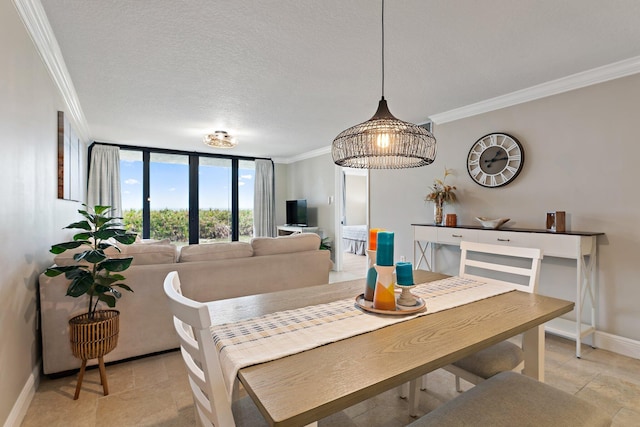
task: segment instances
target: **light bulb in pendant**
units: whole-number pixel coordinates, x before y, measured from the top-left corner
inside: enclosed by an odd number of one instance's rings
[[[390,143],[389,139],[389,135],[386,133],[382,133],[377,136],[377,140],[376,143],[378,147],[383,148],[388,148]]]

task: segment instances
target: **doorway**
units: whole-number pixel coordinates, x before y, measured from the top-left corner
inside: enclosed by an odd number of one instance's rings
[[[336,230],[335,259],[337,271],[353,274],[358,277],[364,276],[366,272],[366,255],[369,217],[369,175],[368,170],[336,167],[336,189],[337,199],[335,204]]]

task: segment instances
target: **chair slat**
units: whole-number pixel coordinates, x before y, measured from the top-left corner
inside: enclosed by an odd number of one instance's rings
[[[168,298],[170,307],[174,317],[174,326],[180,340],[183,358],[188,371],[190,384],[199,419],[202,425],[210,425],[235,427],[228,391],[224,383],[219,358],[210,332],[211,320],[207,305],[187,298],[182,295],[178,274],[174,271],[168,274],[164,282],[164,290]]]

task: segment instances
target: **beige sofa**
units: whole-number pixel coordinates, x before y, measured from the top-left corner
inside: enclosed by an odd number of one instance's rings
[[[124,292],[116,307],[120,312],[120,333],[117,347],[104,358],[106,362],[119,360],[176,348],[178,343],[163,287],[164,278],[171,271],[178,271],[185,296],[200,301],[208,301],[328,283],[331,264],[329,251],[320,250],[320,237],[312,232],[274,238],[254,238],[251,243],[234,242],[185,246],[178,251],[174,245],[163,243],[139,243],[122,247],[124,256],[133,256],[132,266],[122,274],[135,293]],[[68,333],[68,320],[75,315],[86,312],[88,301],[86,297],[74,298],[65,295],[69,281],[63,275],[53,278],[41,274],[39,281],[43,366],[45,375],[78,369],[82,362],[71,354]],[[59,265],[73,265],[72,253],[68,251],[55,257],[54,262]],[[97,360],[91,360],[87,364],[97,364]]]

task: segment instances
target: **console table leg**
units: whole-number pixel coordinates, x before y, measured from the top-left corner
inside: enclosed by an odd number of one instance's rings
[[[582,293],[583,271],[582,272],[583,257],[584,256],[580,255],[576,262],[577,282],[577,286],[575,303],[576,321],[576,357],[581,359],[581,353],[582,313]]]

